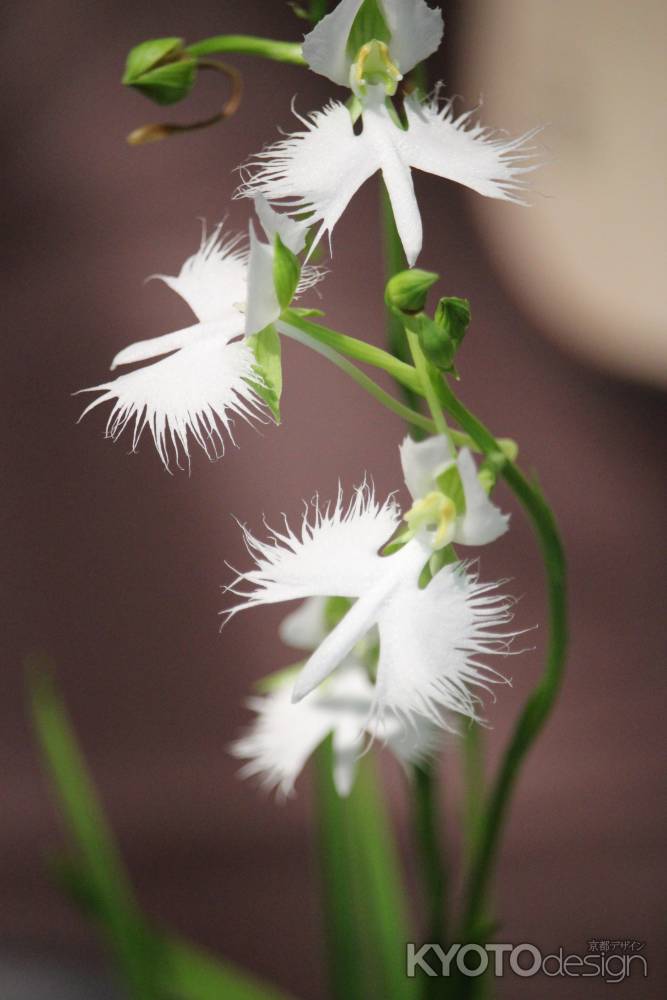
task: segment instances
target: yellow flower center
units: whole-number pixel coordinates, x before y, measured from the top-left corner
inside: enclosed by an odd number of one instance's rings
[[[398,82],[402,79],[402,75],[391,59],[387,43],[374,39],[362,46],[351,69],[351,85],[355,93],[363,93],[366,85],[384,85],[388,97],[396,93]]]
[[[416,533],[423,528],[435,532],[431,542],[433,548],[437,550],[443,548],[452,541],[457,513],[456,505],[450,497],[438,491],[432,491],[414,503],[410,510],[405,514],[405,519],[410,529]]]

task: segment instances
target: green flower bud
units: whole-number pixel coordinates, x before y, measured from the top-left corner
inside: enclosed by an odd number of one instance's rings
[[[439,369],[445,371],[452,371],[457,346],[450,336],[443,330],[442,326],[427,316],[423,314],[415,318],[418,325],[415,330],[419,338],[421,347],[426,357]]]
[[[414,268],[400,272],[392,277],[387,283],[385,291],[385,302],[391,308],[404,313],[415,314],[423,311],[429,289],[439,280],[439,276],[433,273]]]
[[[140,44],[130,51],[122,80],[123,84],[133,87],[158,104],[166,105],[175,103],[187,96],[195,82],[197,64],[195,59],[187,55],[183,48],[183,40],[178,38],[154,39]]]
[[[457,349],[463,340],[471,320],[469,300],[456,297],[446,297],[440,299],[435,312],[435,322],[453,342]]]

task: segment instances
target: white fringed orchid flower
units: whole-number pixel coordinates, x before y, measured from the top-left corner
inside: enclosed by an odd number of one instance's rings
[[[122,350],[112,361],[111,369],[157,358],[161,359],[85,391],[101,393],[85,408],[82,417],[103,402],[114,402],[106,427],[106,435],[116,441],[129,425],[132,429],[132,450],[136,450],[142,432],[148,427],[162,462],[169,470],[171,453],[180,467],[181,453],[190,461],[190,435],[212,460],[225,452],[221,428],[231,435],[230,425],[235,414],[246,419],[260,416],[262,401],[255,390],[262,377],[257,371],[255,355],[244,337],[262,330],[281,314],[273,282],[274,238],[277,234],[294,254],[304,248],[304,226],[274,212],[262,198],[254,204],[269,242],[260,241],[250,225],[250,250],[241,235],[224,236],[219,224],[209,236],[204,235],[199,250],[185,261],[178,276],[155,275],[186,301],[198,322],[176,332],[134,344]],[[305,267],[297,292],[311,286],[322,275],[318,268]]]
[[[293,792],[295,781],[310,756],[328,735],[332,735],[334,762],[334,784],[340,796],[347,796],[352,789],[358,761],[368,739],[378,738],[403,764],[416,763],[430,757],[437,744],[436,730],[426,720],[417,727],[404,727],[391,713],[379,718],[373,715],[374,688],[363,665],[353,652],[333,676],[298,704],[292,701],[292,691],[297,670],[285,671],[268,680],[266,694],[248,699],[248,705],[257,715],[242,738],[234,742],[230,750],[235,757],[246,761],[240,772],[242,777],[260,776],[264,786],[286,797]],[[325,598],[311,598],[283,621],[280,631],[283,640],[302,649],[314,649],[325,636],[324,620]]]
[[[411,174],[415,168],[462,184],[486,196],[520,203],[525,174],[536,167],[526,162],[536,153],[529,143],[539,129],[534,129],[517,138],[503,137],[471,121],[471,111],[455,117],[452,100],[440,101],[437,88],[434,97],[423,102],[414,94],[405,97],[403,123],[390,100],[403,76],[438,48],[443,32],[442,14],[421,0],[343,0],[332,13],[323,18],[304,40],[303,54],[312,69],[340,85],[352,87],[363,127],[356,135],[352,115],[346,106],[336,100],[304,119],[298,116],[304,127],[260,152],[247,166],[248,174],[238,194],[262,194],[271,202],[298,214],[310,212],[310,223],[320,225],[313,247],[325,232],[330,233],[358,188],[380,169],[390,197],[396,223],[409,265],[414,265],[422,246],[422,225]]]
[[[345,508],[340,492],[336,504],[322,509],[315,503],[312,519],[306,509],[298,535],[286,525],[283,531],[272,530],[269,542],[262,542],[244,528],[246,543],[255,560],[255,569],[240,574],[229,590],[243,599],[229,614],[260,605],[319,596],[339,596],[357,599],[348,612],[318,646],[297,677],[292,697],[299,702],[342,665],[360,640],[377,625],[380,643],[377,677],[373,695],[373,713],[390,713],[407,724],[423,718],[448,729],[445,713],[450,710],[477,720],[478,688],[485,688],[495,673],[478,660],[482,654],[505,654],[510,637],[496,630],[511,620],[511,600],[495,593],[497,584],[483,584],[461,564],[445,566],[422,588],[419,579],[434,550],[422,531],[392,555],[382,556],[378,553],[400,525],[400,511],[392,498],[380,505],[367,485],[357,488],[350,504]]]
[[[417,530],[423,527],[432,529],[431,544],[438,549],[453,543],[464,545],[483,545],[494,541],[508,530],[509,515],[504,514],[492,503],[480,482],[474,460],[468,448],[462,448],[454,460],[449,443],[444,436],[436,436],[417,442],[407,436],[400,447],[400,456],[405,482],[414,502],[406,517],[409,526]]]

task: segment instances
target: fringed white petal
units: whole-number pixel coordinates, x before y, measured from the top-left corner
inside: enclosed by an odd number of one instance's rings
[[[379,620],[380,654],[376,686],[376,709],[382,713],[389,710],[409,724],[419,717],[429,719],[434,725],[452,728],[446,713],[453,712],[478,720],[479,690],[488,690],[489,684],[504,678],[478,660],[480,656],[506,653],[512,636],[497,630],[511,621],[511,600],[493,592],[495,585],[481,584],[461,566],[443,568],[421,591],[415,580],[406,579],[383,609]]]
[[[503,513],[489,498],[478,478],[476,465],[469,450],[465,448],[459,452],[457,464],[464,491],[466,503],[465,515],[456,523],[455,541],[467,545],[483,545],[494,541],[506,532],[509,526],[509,515]]]
[[[160,357],[191,345],[197,340],[205,336],[209,328],[205,325],[199,323],[190,327],[161,336],[134,343],[123,349],[113,358],[110,368],[112,372],[118,367]],[[241,333],[243,326],[243,317],[238,313],[236,326],[230,329],[225,326],[224,331],[220,328],[220,335],[228,340]]]
[[[279,627],[279,634],[283,643],[294,648],[302,650],[314,650],[326,635],[325,622],[326,596],[309,597],[294,611],[284,618]]]
[[[203,235],[199,250],[185,261],[178,276],[156,275],[185,300],[201,322],[224,319],[235,313],[237,304],[245,302],[248,250],[243,235],[222,236],[222,223],[209,236]]]
[[[438,49],[442,40],[444,24],[440,10],[429,7],[424,0],[380,0],[380,5],[391,34],[389,46],[392,60],[404,75]]]
[[[310,700],[297,706],[291,703],[291,685],[287,684],[264,697],[249,699],[248,705],[258,715],[243,737],[236,741],[230,748],[234,756],[247,762],[240,771],[241,778],[260,776],[263,786],[270,790],[277,789],[280,795],[286,797],[292,794],[295,781],[310,755],[331,731],[332,721],[330,713],[319,708],[316,700]]]
[[[101,403],[114,402],[105,433],[115,441],[129,425],[132,433],[132,450],[136,449],[144,429],[149,429],[160,457],[168,470],[172,453],[178,466],[181,454],[190,460],[189,439],[190,435],[211,458],[218,457],[225,449],[220,427],[229,432],[233,415],[249,419],[261,403],[246,380],[256,378],[253,353],[244,342],[228,343],[224,327],[218,329],[218,324],[210,324],[187,346],[166,358],[88,390],[101,393],[84,411],[83,416]]]
[[[435,483],[436,476],[440,474],[452,460],[451,449],[445,435],[435,435],[418,442],[409,436],[405,437],[399,448],[401,464],[405,483],[413,500],[417,501],[436,488]]]
[[[320,224],[314,246],[325,232],[330,232],[357,190],[379,168],[380,163],[363,134],[355,136],[349,112],[342,103],[333,102],[303,120],[304,130],[293,133],[266,148],[247,164],[245,178],[236,196],[254,197],[258,194],[292,214],[310,213],[309,225]]]
[[[358,763],[368,737],[385,743],[403,763],[417,763],[431,756],[437,745],[438,730],[425,720],[418,720],[415,726],[406,726],[389,714],[383,717],[373,714],[374,689],[363,666],[352,660],[308,698],[295,705],[291,700],[292,677],[285,674],[278,686],[266,696],[251,699],[247,704],[257,715],[244,735],[231,746],[232,755],[246,762],[239,773],[243,777],[259,776],[266,789],[276,789],[281,798],[291,795],[297,778],[310,755],[329,734],[333,734],[334,780],[337,791],[343,798],[351,792]]]
[[[376,501],[372,487],[365,485],[357,489],[349,505],[345,507],[340,490],[335,504],[321,508],[317,499],[303,514],[300,532],[296,535],[286,522],[282,531],[269,528],[271,539],[267,542],[260,541],[244,527],[245,541],[256,563],[256,568],[240,574],[229,590],[242,598],[242,603],[231,610],[232,614],[252,606],[316,596],[332,596],[355,597],[362,593],[382,575],[384,560],[376,553],[394,532],[400,521],[400,512],[391,498],[381,505]]]
[[[334,10],[321,19],[312,31],[305,36],[302,48],[303,57],[312,70],[328,78],[341,86],[349,87],[349,75],[351,64],[351,59],[347,51],[347,43],[354,20],[364,0],[341,0]]]
[[[433,99],[421,104],[413,96],[405,102],[408,126],[403,143],[404,155],[412,167],[462,184],[485,196],[525,204],[522,193],[526,188],[525,175],[540,165],[536,162],[537,148],[530,143],[542,129],[535,128],[516,138],[510,138],[472,121],[473,110],[455,117],[452,100],[439,102],[437,90]]]

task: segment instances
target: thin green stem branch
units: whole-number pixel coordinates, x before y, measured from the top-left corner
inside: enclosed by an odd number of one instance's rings
[[[234,53],[251,55],[283,63],[302,66],[307,65],[302,55],[302,48],[300,43],[293,43],[245,35],[230,34],[213,36],[187,46],[184,51],[194,56],[204,56],[213,54]]]
[[[382,349],[352,337],[332,330],[320,324],[313,323],[299,315],[297,311],[287,308],[282,315],[283,321],[312,338],[342,354],[385,371],[399,383],[411,389],[418,394],[422,393],[420,380],[417,372],[412,366],[397,359]]]
[[[315,351],[325,357],[348,375],[362,388],[385,407],[407,422],[431,434],[436,433],[436,427],[432,420],[397,400],[386,391],[350,361],[333,349],[285,323],[278,322],[277,327],[280,332]]]
[[[522,762],[552,710],[562,683],[567,642],[566,575],[565,557],[554,515],[540,492],[503,453],[499,443],[490,432],[463,404],[443,379],[439,392],[440,400],[446,410],[475,441],[502,475],[528,514],[538,539],[546,568],[550,625],[546,661],[542,677],[522,710],[485,806],[478,839],[466,881],[461,941],[474,941],[478,936],[488,887],[510,798]]]

